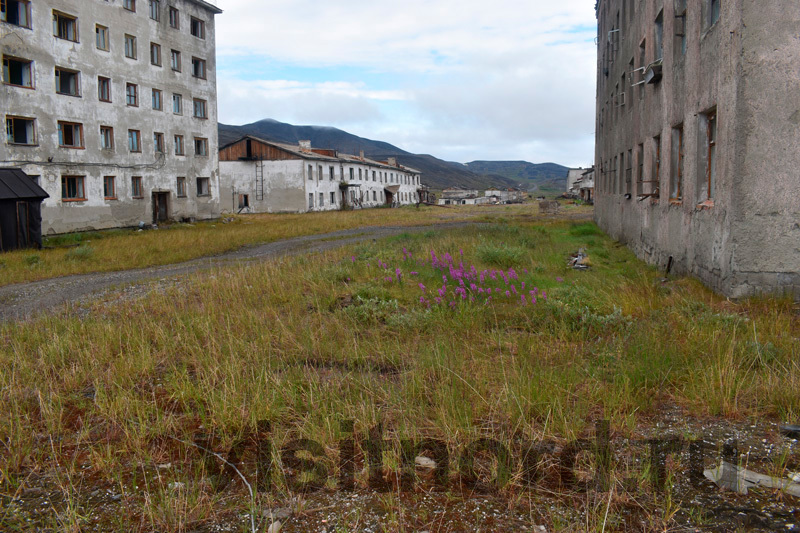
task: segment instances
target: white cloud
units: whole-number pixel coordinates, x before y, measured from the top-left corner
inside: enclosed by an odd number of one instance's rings
[[[409,150],[431,153],[442,158],[464,160],[489,158],[488,152],[503,158],[549,160],[570,164],[585,163],[593,156],[590,139],[593,134],[595,64],[593,3],[586,0],[497,0],[489,4],[472,0],[408,0],[396,3],[355,0],[324,2],[312,0],[229,0],[219,4],[226,12],[217,18],[217,42],[221,73],[241,56],[262,56],[277,64],[296,66],[299,73],[315,69],[354,73],[323,81],[302,79],[245,81],[219,78],[221,121],[239,123],[265,118],[342,127],[354,133],[391,142]],[[371,86],[373,78],[361,73],[395,81],[395,86]],[[281,77],[293,77],[290,69],[284,68]]]

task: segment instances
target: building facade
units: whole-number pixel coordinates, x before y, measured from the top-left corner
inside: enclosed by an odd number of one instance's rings
[[[358,207],[362,208],[389,205],[405,205],[418,202],[418,189],[422,189],[420,171],[399,165],[394,157],[382,163],[360,156],[341,154],[335,150],[312,148],[310,142],[302,141],[297,145],[277,143],[246,135],[241,139],[220,148],[221,208],[223,212],[278,213],[296,213]]]
[[[797,200],[800,160],[800,47],[796,43],[800,17],[795,0],[756,2],[745,0],[598,0],[596,7],[598,22],[598,43],[595,175],[595,218],[601,227],[650,263],[696,276],[712,288],[733,298],[768,293],[800,294],[800,204]]]
[[[0,54],[3,60],[3,83],[0,87],[0,103],[7,133],[0,147],[0,165],[17,167],[31,175],[50,196],[41,206],[45,234],[125,226],[175,219],[211,218],[219,215],[215,35],[214,16],[222,11],[202,0],[3,0],[0,27]]]

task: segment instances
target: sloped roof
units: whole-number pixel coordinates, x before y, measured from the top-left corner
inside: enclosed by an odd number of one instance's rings
[[[33,199],[44,199],[50,196],[26,174],[20,170],[15,168],[0,168],[0,200]]]
[[[224,12],[221,9],[207,1],[203,0],[188,0],[191,2],[202,7],[215,14],[220,14]]]

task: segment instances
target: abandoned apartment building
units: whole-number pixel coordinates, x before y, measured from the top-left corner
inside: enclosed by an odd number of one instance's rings
[[[712,288],[732,298],[765,293],[800,295],[800,203],[797,198],[800,157],[800,79],[797,68],[800,60],[797,32],[800,22],[796,0],[753,2],[741,0],[598,0],[598,43],[596,139],[596,221],[610,235],[629,246],[638,256],[669,271],[694,275]]]
[[[20,168],[50,195],[42,204],[43,231],[49,233],[127,226],[171,219],[212,218],[219,214],[215,39],[214,16],[222,11],[204,0],[1,0],[0,44],[3,66],[0,96],[6,129],[5,142],[0,144],[0,166]]]
[[[342,154],[335,150],[312,148],[310,141],[301,141],[295,145],[277,143],[250,136],[246,136],[220,148],[220,172],[221,210],[232,212],[271,213],[295,213],[332,210],[344,208],[406,205],[417,202],[419,192],[424,189],[419,171],[399,164],[395,157],[383,162],[364,157],[363,152],[358,156]]]

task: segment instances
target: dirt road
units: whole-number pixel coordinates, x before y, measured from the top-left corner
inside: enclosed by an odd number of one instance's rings
[[[434,225],[412,226],[365,227],[317,235],[300,237],[247,247],[220,255],[201,258],[182,263],[131,270],[77,275],[0,287],[0,322],[27,320],[43,312],[51,312],[64,309],[66,304],[74,303],[105,291],[146,285],[157,280],[182,276],[199,270],[213,268],[251,260],[265,260],[295,254],[324,251],[367,240],[382,238],[400,234],[432,230],[438,231],[477,224],[464,221]]]

